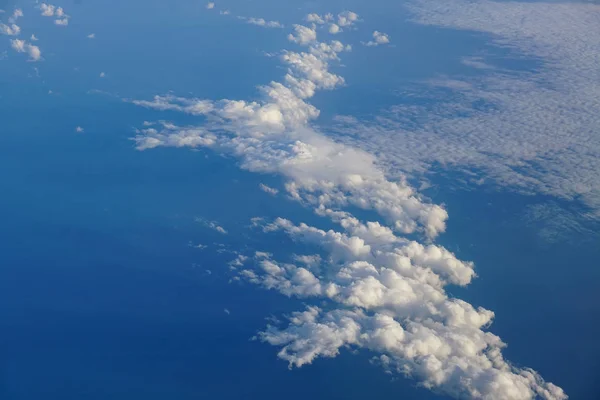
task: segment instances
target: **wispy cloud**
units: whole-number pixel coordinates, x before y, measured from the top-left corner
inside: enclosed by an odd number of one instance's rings
[[[279,192],[279,190],[271,187],[262,183],[259,186],[262,191],[264,191],[264,192],[274,196],[278,194]]]

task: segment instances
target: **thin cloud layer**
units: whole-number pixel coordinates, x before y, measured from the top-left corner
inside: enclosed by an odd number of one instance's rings
[[[312,362],[319,357],[334,357],[345,347],[364,348],[373,351],[384,368],[416,379],[424,386],[459,398],[532,399],[536,396],[553,400],[566,399],[562,389],[544,381],[536,372],[511,366],[502,356],[503,341],[486,330],[494,316],[492,312],[448,296],[444,290],[447,285],[467,286],[475,276],[473,263],[458,260],[454,254],[431,241],[446,228],[447,211],[421,196],[402,179],[391,180],[373,155],[358,148],[332,140],[313,126],[320,111],[307,101],[319,90],[331,90],[344,85],[344,79],[330,71],[330,64],[338,62],[341,54],[352,49],[339,41],[319,42],[316,27],[335,18],[310,14],[307,18],[312,26],[295,25],[289,40],[307,48],[302,52],[284,51],[279,59],[289,69],[282,82],[273,82],[260,88],[262,96],[255,101],[191,99],[167,95],[148,100],[129,100],[137,105],[158,110],[180,112],[196,116],[203,121],[197,126],[180,126],[164,121],[139,129],[133,139],[139,151],[159,147],[205,147],[237,157],[242,168],[259,173],[278,174],[283,177],[287,194],[335,223],[340,229],[327,231],[281,218],[269,223],[256,219],[252,223],[266,234],[283,234],[315,250],[316,254],[296,255],[282,262],[263,251],[250,256],[241,254],[230,264],[236,278],[290,296],[327,303],[323,309],[312,307],[292,315],[287,326],[270,326],[258,335],[259,339],[281,348],[279,357],[298,367]],[[336,25],[348,27],[358,21],[357,14],[346,12],[338,16]],[[354,209],[369,210],[373,220],[362,221],[350,212]],[[423,242],[401,236],[413,233]]]
[[[472,181],[473,186],[487,181],[501,187],[525,193],[539,193],[581,202],[587,210],[581,218],[600,221],[600,136],[597,131],[600,124],[600,5],[588,3],[529,3],[481,1],[470,2],[458,0],[440,2],[435,0],[413,2],[410,7],[417,23],[489,33],[491,42],[508,49],[520,56],[529,57],[541,62],[541,66],[530,72],[517,71],[499,67],[481,57],[463,59],[464,64],[481,72],[478,78],[447,77],[426,83],[409,95],[427,98],[429,105],[421,106],[400,104],[385,111],[372,122],[359,121],[352,117],[339,117],[336,131],[344,142],[381,154],[380,162],[418,176],[426,173],[441,165],[454,171],[480,171]]]

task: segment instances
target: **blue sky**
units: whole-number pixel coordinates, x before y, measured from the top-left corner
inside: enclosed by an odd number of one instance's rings
[[[597,259],[600,254],[600,139],[598,118],[600,7],[590,3],[563,3],[417,0],[395,5],[388,1],[275,2],[269,0],[200,2],[186,0],[137,2],[79,0],[45,3],[0,0],[0,164],[4,170],[2,207],[7,213],[0,235],[5,246],[0,273],[4,338],[0,355],[0,394],[9,399],[34,399],[51,392],[57,398],[207,398],[274,397],[358,398],[371,397],[529,399],[593,398],[599,391],[593,382],[600,350],[595,339],[600,332]]]

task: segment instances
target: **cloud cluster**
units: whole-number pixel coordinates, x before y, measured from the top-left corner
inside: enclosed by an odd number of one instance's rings
[[[313,124],[320,111],[307,102],[319,90],[330,90],[344,84],[344,79],[330,71],[330,64],[338,61],[341,53],[352,48],[337,41],[319,42],[316,26],[334,18],[307,16],[313,26],[295,25],[290,40],[307,48],[301,52],[283,51],[280,60],[288,69],[282,82],[273,82],[260,88],[262,96],[256,101],[190,99],[167,95],[148,100],[129,100],[137,105],[158,110],[181,112],[196,116],[203,122],[198,126],[180,126],[164,121],[144,126],[133,139],[139,151],[159,147],[204,147],[238,157],[241,168],[260,173],[278,174],[284,178],[286,194],[339,225],[341,230],[325,230],[281,218],[266,224],[258,218],[252,222],[266,233],[280,232],[303,244],[302,248],[314,247],[316,254],[296,255],[282,263],[263,251],[250,256],[241,254],[230,264],[238,278],[287,295],[327,302],[326,309],[312,307],[292,315],[287,326],[270,326],[257,337],[280,348],[279,356],[294,366],[308,364],[318,357],[333,357],[344,347],[366,348],[374,352],[383,368],[415,378],[424,386],[460,398],[531,399],[537,396],[550,400],[566,399],[561,389],[545,381],[533,370],[515,368],[502,358],[501,349],[505,346],[499,338],[486,330],[494,313],[448,296],[444,290],[447,285],[467,285],[475,276],[473,264],[459,260],[454,254],[431,241],[444,230],[448,215],[444,208],[422,197],[401,178],[392,180],[379,166],[379,159],[359,148],[335,141],[315,128]],[[351,26],[359,17],[347,11],[337,21],[339,26]],[[367,210],[371,221],[362,221],[351,212],[358,209]],[[422,242],[401,236],[414,233]]]
[[[355,13],[350,11],[344,11],[335,16],[330,13],[324,15],[320,15],[315,13],[308,14],[305,19],[309,22],[311,22],[314,26],[319,25],[324,25],[328,26],[328,32],[331,34],[337,34],[343,31],[342,27],[351,27],[356,24],[359,20],[359,16]]]
[[[341,224],[346,232],[326,231],[303,224],[297,225],[280,218],[262,227],[265,232],[283,231],[294,240],[323,249],[325,258],[318,255],[293,257],[293,262],[279,263],[269,254],[259,251],[253,258],[239,257],[231,264],[239,278],[286,295],[306,299],[315,298],[328,299],[327,312],[313,306],[302,312],[293,313],[287,327],[270,326],[257,337],[280,348],[279,357],[298,367],[312,362],[318,357],[335,357],[343,347],[365,348],[378,354],[377,360],[388,370],[418,379],[423,386],[458,398],[531,399],[537,396],[547,399],[566,399],[565,393],[558,387],[545,381],[533,370],[515,368],[503,359],[501,351],[505,345],[500,338],[485,330],[493,320],[493,312],[450,297],[443,291],[447,284],[467,285],[474,276],[473,265],[459,260],[444,248],[434,245],[425,246],[396,236],[390,229],[375,223],[363,224],[346,213]]]
[[[40,3],[39,7],[41,11],[41,15],[47,17],[52,17],[56,18],[54,22],[55,24],[60,26],[64,26],[68,25],[70,16],[65,13],[63,8],[61,7],[45,3]]]

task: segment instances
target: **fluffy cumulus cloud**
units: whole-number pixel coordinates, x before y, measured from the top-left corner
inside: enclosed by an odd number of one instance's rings
[[[600,219],[600,139],[598,132],[600,124],[599,102],[600,82],[600,5],[591,3],[546,3],[475,1],[454,0],[441,2],[433,0],[413,3],[410,8],[417,23],[487,33],[492,46],[498,44],[522,59],[530,58],[541,64],[534,70],[511,69],[505,65],[494,66],[494,61],[465,54],[462,63],[479,71],[475,77],[445,77],[419,85],[411,95],[426,99],[420,107],[401,103],[385,111],[373,122],[361,122],[352,117],[339,117],[337,131],[341,140],[379,154],[381,162],[415,175],[421,175],[442,165],[457,171],[480,171],[469,184],[478,185],[485,181],[503,188],[528,194],[540,193],[571,201],[575,200],[584,206],[580,218],[584,223],[597,223]]]
[[[294,33],[290,33],[288,36],[288,39],[293,42],[297,43],[301,45],[307,45],[311,43],[316,42],[317,36],[316,30],[314,26],[310,27],[305,26],[296,24],[294,27]]]
[[[359,20],[357,14],[345,12],[337,16],[311,14],[306,18],[311,26],[295,25],[290,40],[306,48],[302,52],[282,51],[280,58],[287,71],[283,80],[260,87],[261,96],[255,100],[209,100],[177,97],[173,95],[157,96],[149,100],[128,100],[137,105],[158,110],[184,113],[198,117],[198,125],[180,126],[169,122],[145,123],[133,139],[139,150],[166,147],[207,148],[237,157],[242,168],[259,173],[278,174],[283,178],[285,191],[292,198],[332,221],[336,229],[326,230],[281,218],[268,222],[256,218],[252,224],[266,235],[287,235],[304,249],[313,249],[312,254],[297,254],[280,261],[268,253],[240,254],[230,264],[234,277],[289,296],[326,304],[322,309],[313,306],[291,315],[287,324],[268,326],[257,338],[280,348],[279,357],[298,367],[310,363],[318,357],[334,357],[344,348],[365,348],[377,355],[377,360],[385,369],[417,379],[423,386],[458,397],[519,400],[539,397],[551,400],[566,399],[561,389],[545,381],[534,371],[514,367],[502,357],[502,340],[487,330],[494,316],[493,312],[449,296],[446,292],[447,285],[467,286],[476,276],[473,263],[460,260],[452,253],[433,241],[444,230],[448,214],[444,208],[429,201],[411,188],[403,178],[391,179],[371,153],[332,139],[314,126],[320,111],[308,102],[318,90],[332,90],[344,84],[344,80],[330,69],[350,47],[338,41],[322,42],[317,40],[317,27],[333,22],[346,28]],[[350,211],[359,209],[368,210],[369,220],[364,222]],[[275,194],[276,190],[262,184],[263,191]],[[206,226],[216,230],[217,224],[200,220]]]

